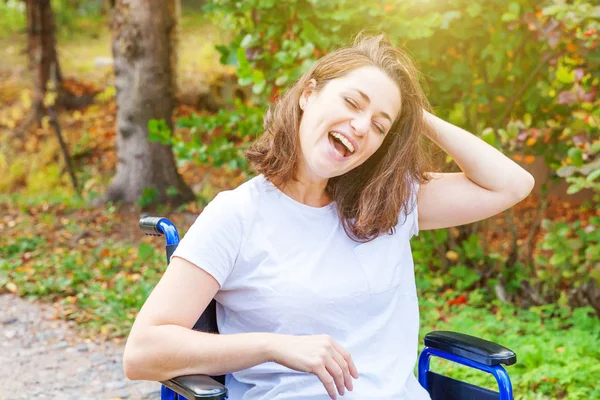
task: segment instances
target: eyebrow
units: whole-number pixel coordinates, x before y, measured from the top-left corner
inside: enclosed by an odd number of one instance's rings
[[[358,89],[354,88],[353,90],[354,90],[359,93],[364,100],[369,103],[370,103],[370,99],[368,95],[362,91]],[[386,118],[391,122],[393,122],[392,117],[391,119],[390,115],[383,111],[379,112],[379,114]]]

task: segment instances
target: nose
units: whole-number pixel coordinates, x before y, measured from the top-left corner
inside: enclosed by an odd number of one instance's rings
[[[356,136],[361,136],[366,135],[368,131],[370,126],[370,119],[367,113],[362,113],[355,116],[351,121],[351,125],[355,132]]]

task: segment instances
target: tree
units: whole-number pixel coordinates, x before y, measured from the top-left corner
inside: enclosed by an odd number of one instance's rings
[[[29,66],[33,77],[34,89],[32,108],[27,118],[15,132],[15,136],[20,136],[34,124],[40,122],[44,112],[44,100],[48,82],[52,79],[59,85],[62,79],[56,50],[55,29],[55,19],[50,0],[25,0],[26,12],[27,35]]]
[[[117,119],[117,164],[116,173],[102,200],[109,201],[137,202],[143,194],[146,201],[176,205],[195,199],[194,194],[177,172],[171,146],[149,140],[148,122],[152,120],[163,120],[168,130],[173,131],[172,113],[174,105],[176,50],[177,0],[115,0],[112,12],[111,28],[113,33],[112,46],[114,61],[116,94],[118,110]]]

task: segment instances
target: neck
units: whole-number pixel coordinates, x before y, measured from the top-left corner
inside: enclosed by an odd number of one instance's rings
[[[303,174],[298,174],[297,180],[289,181],[283,185],[278,183],[275,184],[283,193],[300,203],[313,207],[323,207],[331,203],[331,200],[326,192],[326,187],[329,179],[324,178],[308,177]]]

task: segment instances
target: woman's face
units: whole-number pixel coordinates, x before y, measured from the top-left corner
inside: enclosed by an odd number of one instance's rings
[[[342,175],[360,165],[377,151],[400,111],[400,92],[396,83],[377,67],[363,67],[352,71],[342,77],[330,81],[319,91],[308,89],[303,92],[299,100],[303,113],[301,120],[299,133],[302,156],[300,166],[301,176],[313,180],[320,180]]]

